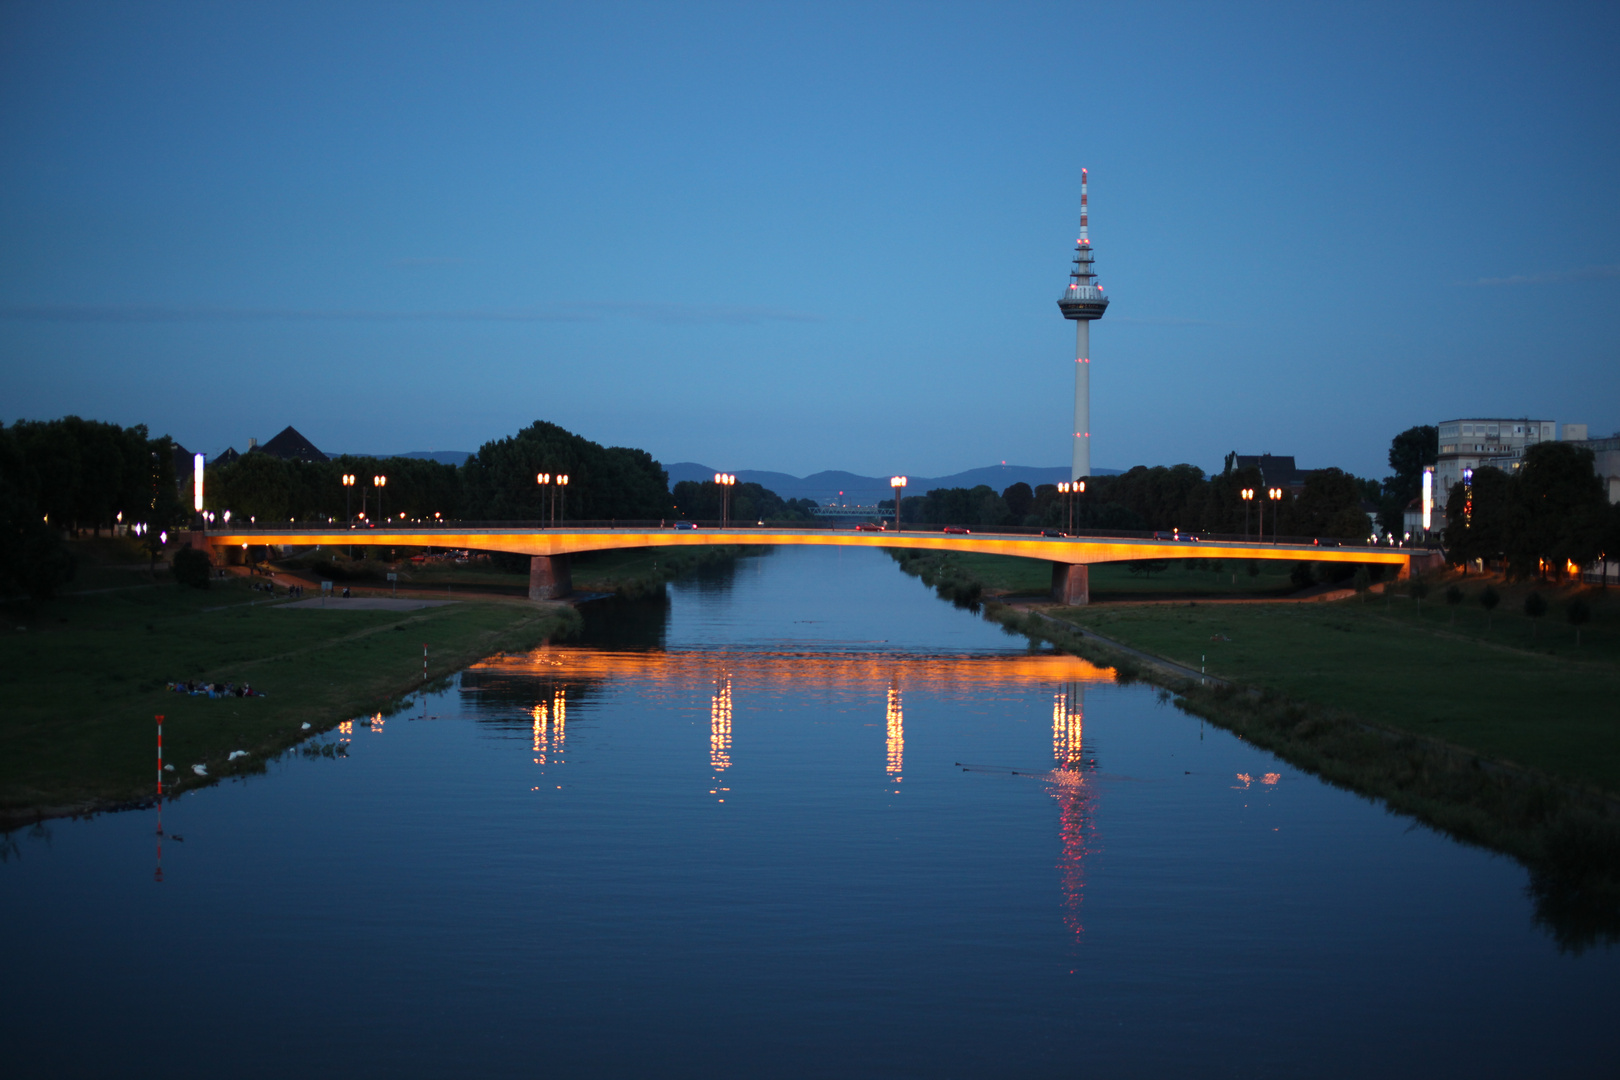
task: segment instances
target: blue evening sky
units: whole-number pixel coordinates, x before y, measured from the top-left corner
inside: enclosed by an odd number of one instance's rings
[[[727,468],[937,475],[996,462],[1061,466],[1069,459],[1073,330],[1056,309],[1077,231],[1080,166],[1091,168],[1092,236],[1111,311],[1093,330],[1093,463],[1103,468],[1188,461],[1215,470],[1226,451],[1287,453],[1381,477],[1392,434],[1453,415],[1527,416],[1620,429],[1620,6],[1609,4],[461,4],[9,3],[0,8],[0,418],[77,415],[148,426],[210,453],[294,425],[328,451],[468,450],[543,418],[599,441]]]

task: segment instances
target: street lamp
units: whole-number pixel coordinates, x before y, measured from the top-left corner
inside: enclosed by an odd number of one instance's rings
[[[890,482],[894,496],[896,533],[901,532],[901,503],[903,496],[903,491],[909,481],[907,476],[892,476]]]
[[[345,510],[347,523],[352,525],[353,521],[351,504],[350,499],[352,488],[356,482],[356,476],[353,474],[343,474],[340,481],[345,488]]]
[[[550,487],[552,479],[551,474],[545,473],[539,473],[537,476],[537,484],[543,488],[543,504],[541,518],[542,528],[545,524],[547,515],[546,508],[544,504],[549,497],[552,489]]]
[[[715,473],[714,480],[720,489],[721,499],[721,529],[726,527],[729,515],[729,508],[730,488],[735,485],[736,478],[733,474]]]
[[[1245,488],[1240,491],[1241,498],[1245,501],[1245,543],[1249,538],[1250,505],[1254,499],[1256,494],[1255,489],[1251,488]],[[1263,518],[1263,502],[1262,505],[1262,520]]]
[[[562,517],[565,522],[566,519],[566,492],[570,477],[566,474],[561,474],[556,477],[556,484],[559,485],[562,505]]]
[[[1074,533],[1074,498],[1079,494],[1084,492],[1086,485],[1083,479],[1070,482],[1060,482],[1057,486],[1059,492],[1064,498],[1066,510],[1066,533]]]
[[[386,523],[386,516],[383,509],[383,490],[387,481],[387,476],[378,474],[373,476],[373,485],[378,491],[378,518]]]
[[[1282,488],[1275,487],[1267,489],[1267,498],[1273,502],[1280,502],[1284,494]],[[1273,517],[1274,521],[1274,544],[1277,543],[1278,524],[1280,517],[1280,507],[1274,507]],[[1262,510],[1261,533],[1261,539],[1263,542],[1263,512]]]

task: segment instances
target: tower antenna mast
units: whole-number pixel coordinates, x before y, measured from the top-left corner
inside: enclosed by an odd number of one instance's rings
[[[1075,361],[1075,397],[1071,480],[1078,480],[1091,475],[1089,404],[1089,380],[1090,372],[1089,323],[1104,316],[1109,301],[1097,281],[1094,269],[1094,258],[1089,237],[1088,206],[1088,169],[1082,168],[1080,234],[1077,240],[1070,283],[1058,303],[1064,317],[1077,322]]]

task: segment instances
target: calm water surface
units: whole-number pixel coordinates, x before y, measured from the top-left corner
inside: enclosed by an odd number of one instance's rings
[[[1612,1075],[1620,965],[1611,949],[1564,956],[1535,924],[1517,863],[1457,844],[1314,779],[1076,659],[1034,654],[981,619],[943,604],[877,552],[787,549],[672,588],[668,603],[590,605],[586,643],[493,659],[390,717],[344,725],[348,759],[286,759],[263,776],[188,795],[166,807],[159,884],[154,812],[123,813],[11,834],[0,874],[6,1075],[328,1075],[977,1076]]]

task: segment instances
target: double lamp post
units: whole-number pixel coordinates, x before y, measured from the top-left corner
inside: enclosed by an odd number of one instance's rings
[[[1255,501],[1258,495],[1263,495],[1264,500],[1279,502],[1283,496],[1282,488],[1273,487],[1266,489],[1262,494],[1253,488],[1242,488],[1240,494],[1245,503],[1245,539],[1248,540],[1248,516],[1250,503]],[[1259,522],[1258,539],[1263,542],[1264,524],[1264,509],[1265,501],[1259,501]],[[1277,543],[1277,523],[1280,515],[1274,507],[1274,543]]]

